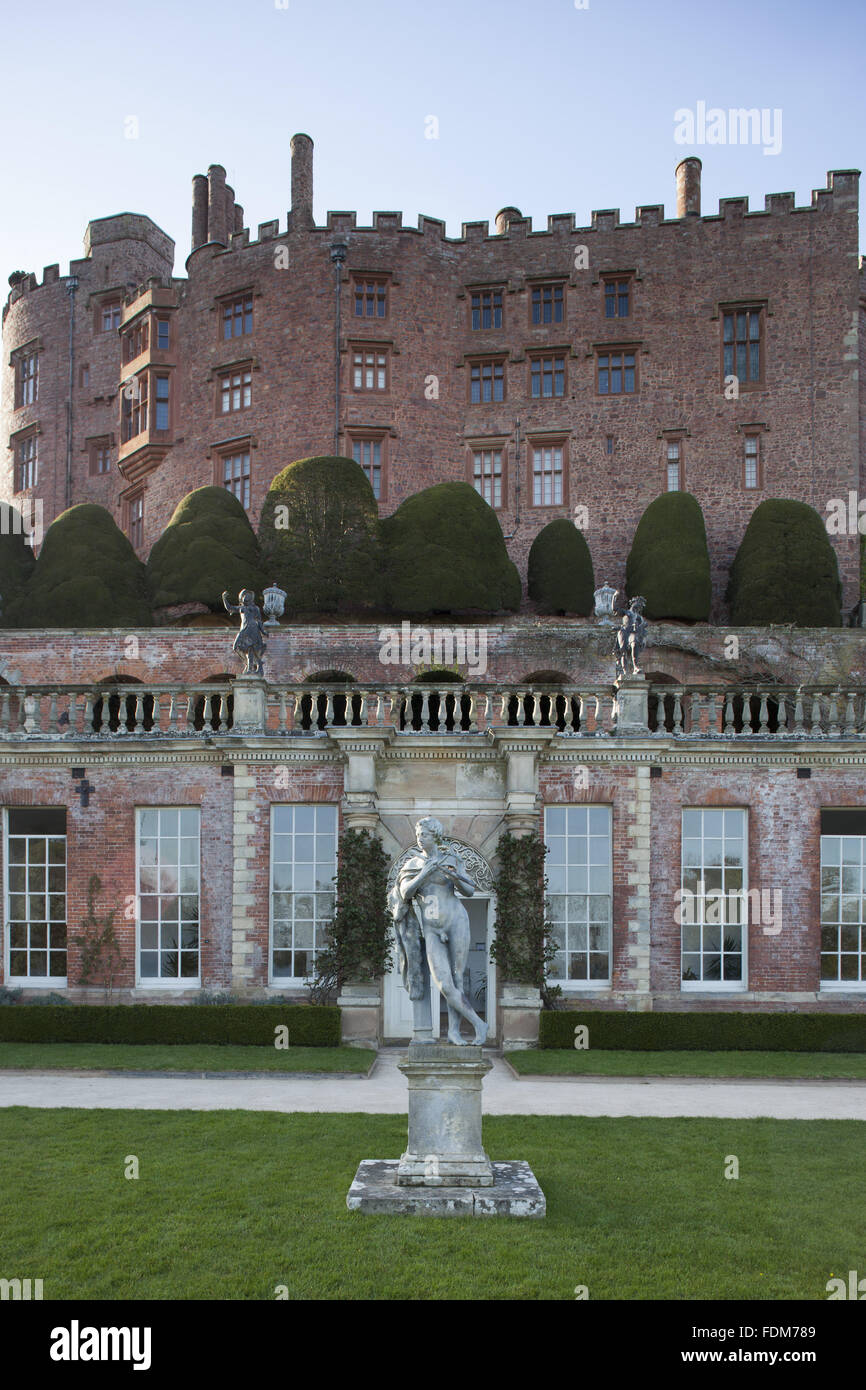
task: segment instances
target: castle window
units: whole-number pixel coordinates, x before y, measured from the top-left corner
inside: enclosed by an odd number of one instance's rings
[[[613,455],[615,451],[615,437],[611,435],[607,435],[605,443],[605,451],[608,456]]]
[[[726,309],[722,315],[723,343],[723,378],[735,376],[740,386],[755,387],[763,382],[763,311],[758,306]]]
[[[636,354],[632,351],[619,351],[615,352],[600,352],[597,356],[597,394],[627,394],[634,393],[636,389]]]
[[[139,977],[142,984],[170,983],[197,984],[200,976],[200,809],[193,807],[150,807],[137,810],[139,937]]]
[[[746,905],[747,875],[747,812],[743,809],[696,809],[682,811],[681,922],[681,980],[686,985],[715,988],[745,988]]]
[[[222,457],[222,465],[223,475],[222,480],[224,487],[237,498],[245,509],[249,509],[250,503],[250,451],[246,449]]]
[[[371,434],[352,437],[352,458],[361,466],[371,485],[374,495],[377,501],[385,497],[386,437],[382,434]]]
[[[26,435],[18,441],[16,451],[16,492],[22,492],[36,486],[38,477],[38,435],[34,432]]]
[[[562,441],[544,443],[537,443],[532,446],[532,506],[562,505],[565,499],[564,476],[564,460],[565,446]]]
[[[109,437],[104,437],[87,440],[89,468],[90,475],[101,475],[111,472],[111,443]]]
[[[219,379],[219,409],[221,414],[232,413],[248,408],[251,404],[251,369],[243,369],[222,374]]]
[[[353,390],[358,391],[384,391],[388,389],[388,369],[389,365],[387,349],[377,348],[353,350]]]
[[[502,451],[499,447],[489,449],[477,449],[473,451],[473,483],[476,490],[492,508],[497,509],[503,506],[503,480]]]
[[[90,374],[89,364],[82,364],[79,370],[79,386],[83,389],[89,388]]]
[[[158,375],[155,379],[155,413],[154,428],[158,431],[167,431],[169,427],[169,392],[170,388],[168,375]]]
[[[356,317],[384,319],[387,315],[387,280],[383,278],[364,277],[354,280],[354,311]]]
[[[539,285],[533,286],[531,294],[531,321],[533,325],[545,325],[553,323],[562,323],[564,315],[564,287],[560,284],[554,285]]]
[[[756,435],[747,435],[744,441],[743,476],[744,488],[749,489],[757,489],[760,485],[760,437]]]
[[[99,308],[97,321],[100,332],[114,332],[120,328],[121,318],[121,304],[119,299],[104,303]]]
[[[170,327],[168,319],[156,319],[157,337],[157,349],[162,351],[168,350],[170,342]]]
[[[334,879],[337,867],[337,807],[333,804],[273,805],[271,812],[271,904],[272,938],[271,973],[275,980],[307,978],[315,974],[317,955],[326,943],[334,909]]]
[[[15,355],[15,408],[20,408],[34,403],[38,396],[38,351],[25,351]]]
[[[667,459],[667,491],[671,492],[682,490],[681,464],[681,443],[678,439],[668,442],[666,449]]]
[[[473,331],[501,328],[503,320],[502,313],[502,289],[497,289],[473,291],[471,295],[471,326]]]
[[[222,301],[222,340],[226,340],[253,333],[253,294],[249,292]],[[169,329],[166,321],[166,336]]]
[[[470,403],[503,402],[505,397],[504,361],[473,362],[470,367]]]
[[[144,372],[138,376],[132,378],[123,385],[122,400],[122,420],[121,429],[122,441],[126,443],[147,430],[149,387],[147,373]]]
[[[123,361],[129,363],[146,351],[149,343],[149,327],[147,318],[142,318],[135,325],[123,334]]]
[[[549,852],[546,867],[548,892],[547,909],[557,950],[549,977],[561,983],[609,985],[611,976],[612,890],[612,829],[611,807],[573,805],[544,808],[544,839]]]
[[[565,356],[547,357],[531,357],[530,379],[532,399],[549,399],[565,396]]]
[[[144,496],[142,492],[126,500],[126,531],[131,544],[135,550],[140,550],[144,542]]]
[[[630,313],[630,277],[613,277],[603,279],[604,293],[604,313],[606,318],[627,317]]]
[[[9,975],[16,983],[65,985],[67,972],[66,882],[66,809],[9,808],[7,815],[6,861],[7,865],[7,928],[9,940]]]

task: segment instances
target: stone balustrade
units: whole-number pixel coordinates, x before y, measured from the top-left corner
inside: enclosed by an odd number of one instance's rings
[[[421,684],[365,686],[314,683],[287,686],[263,684],[265,720],[261,733],[271,736],[309,735],[335,728],[378,728],[429,735],[480,734],[491,728],[547,728],[572,737],[608,737],[616,734],[616,688],[547,687]],[[227,682],[194,686],[117,684],[105,685],[0,686],[0,740],[201,736],[233,731],[234,685]],[[648,736],[684,738],[842,738],[866,736],[866,689],[748,684],[694,688],[648,683]]]

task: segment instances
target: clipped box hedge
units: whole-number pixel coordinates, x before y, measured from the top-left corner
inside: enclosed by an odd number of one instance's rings
[[[277,1026],[287,1026],[289,1046],[335,1047],[341,1044],[341,1010],[336,1006],[274,1004],[250,1005],[217,1004],[193,1007],[176,1005],[33,1005],[0,1008],[0,1041],[44,1043],[200,1044],[233,1044],[273,1046]]]
[[[866,1013],[852,1014],[747,1013],[721,1012],[620,1012],[553,1010],[540,1013],[539,1048],[574,1048],[576,1026],[587,1026],[589,1049],[647,1051],[727,1051],[866,1052]]]

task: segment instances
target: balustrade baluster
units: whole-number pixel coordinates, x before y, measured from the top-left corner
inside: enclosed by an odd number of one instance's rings
[[[854,734],[855,730],[854,699],[854,693],[849,691],[846,696],[846,705],[844,721],[844,731],[846,735]]]
[[[777,706],[777,733],[782,734],[787,733],[787,708],[786,699],[784,693],[780,693]]]
[[[794,724],[793,731],[794,735],[805,735],[804,716],[804,704],[802,692],[799,688],[795,696]]]
[[[735,727],[733,701],[730,691],[726,691],[724,698],[724,734],[732,737],[735,733]]]
[[[838,722],[838,705],[837,692],[833,691],[830,696],[828,718],[828,725],[827,732],[829,737],[838,737],[840,733]]]
[[[152,718],[152,727],[151,732],[156,735],[160,735],[162,731],[161,728],[161,705],[159,691],[154,691],[153,697]]]
[[[474,690],[470,690],[469,695],[468,724],[468,732],[478,732],[477,713],[477,695]]]
[[[683,732],[683,715],[681,699],[682,691],[678,689],[673,692],[673,711],[672,732],[675,734]]]
[[[760,691],[759,717],[759,726],[758,733],[765,734],[769,732],[768,708],[767,691]]]
[[[822,735],[821,720],[821,703],[817,692],[813,692],[812,700],[811,719],[811,736],[818,737]]]

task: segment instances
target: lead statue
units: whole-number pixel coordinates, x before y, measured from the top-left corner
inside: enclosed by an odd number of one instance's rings
[[[613,612],[621,617],[621,626],[616,633],[614,652],[616,662],[617,684],[631,675],[641,674],[637,660],[645,645],[648,625],[642,615],[646,600],[641,596],[634,596],[626,606],[625,597],[621,590],[616,590],[612,602]],[[632,672],[627,671],[627,662],[630,657]]]
[[[484,1044],[488,1026],[471,1007],[461,988],[470,945],[470,929],[467,911],[457,893],[472,897],[476,887],[459,855],[445,844],[444,828],[436,818],[425,817],[416,824],[417,850],[402,862],[388,900],[394,921],[401,975],[413,1005],[415,1041],[432,1041],[432,1022],[430,1010],[430,977],[445,1000],[448,1012],[448,1042],[461,1046],[471,1041],[460,1035],[460,1019],[465,1018],[475,1029],[474,1045]]]
[[[266,645],[264,625],[261,612],[255,601],[255,592],[244,588],[239,595],[239,605],[229,604],[227,591],[223,591],[222,598],[226,611],[230,614],[241,614],[241,626],[233,645],[233,649],[236,653],[244,655],[246,663],[244,674],[262,676],[262,658]]]

